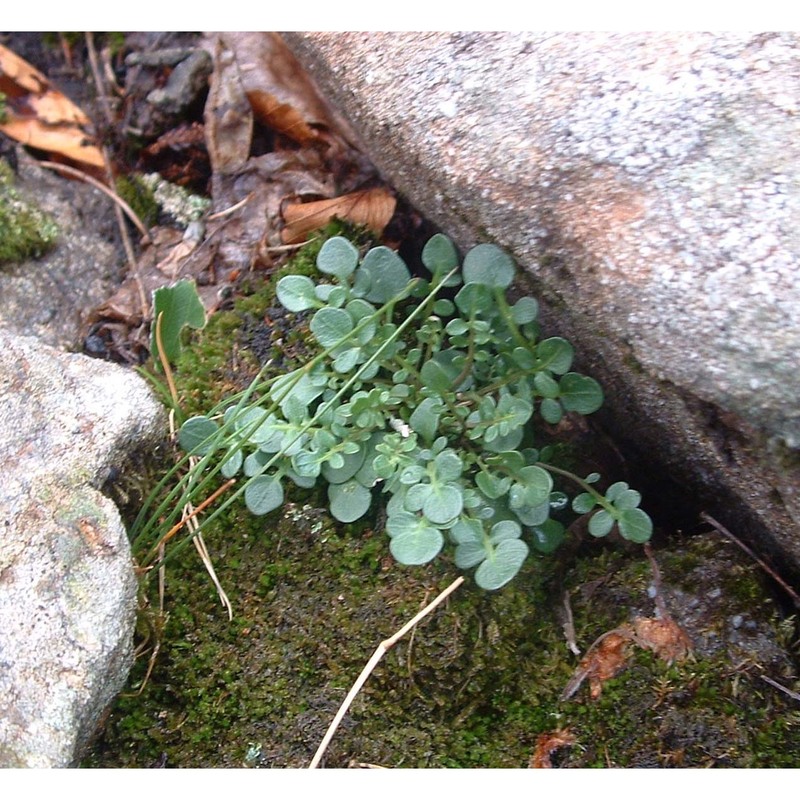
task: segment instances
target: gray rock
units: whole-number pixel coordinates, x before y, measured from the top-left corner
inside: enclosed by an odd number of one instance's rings
[[[17,152],[19,174],[15,189],[30,202],[50,214],[60,228],[55,248],[41,258],[3,266],[0,272],[0,328],[24,336],[34,336],[55,347],[75,349],[79,346],[91,310],[106,300],[115,290],[121,280],[119,255],[113,243],[117,231],[112,201],[90,185],[61,177],[40,167],[20,147]]]
[[[132,640],[136,609],[136,584],[126,532],[115,505],[98,491],[112,469],[122,467],[126,454],[155,444],[164,432],[164,413],[141,377],[120,367],[73,354],[60,353],[30,338],[14,336],[0,330],[0,459],[3,465],[0,500],[4,536],[0,540],[0,767],[51,767],[72,765],[92,735],[105,709],[122,687],[132,663]]]
[[[610,432],[687,488],[696,501],[743,536],[755,537],[789,568],[800,569],[800,373],[797,354],[800,350],[800,37],[796,34],[680,34],[373,33],[297,33],[284,35],[331,101],[338,105],[362,136],[371,157],[393,185],[463,247],[489,239],[508,249],[526,269],[544,307],[547,330],[571,338],[583,359],[582,367],[599,379],[607,390]]]

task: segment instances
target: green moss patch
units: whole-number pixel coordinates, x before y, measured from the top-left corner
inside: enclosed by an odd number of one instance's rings
[[[20,262],[29,258],[39,258],[54,246],[58,233],[58,227],[53,219],[35,206],[24,200],[15,188],[13,172],[4,159],[0,159],[0,264]]]
[[[781,619],[754,566],[715,539],[696,537],[658,554],[668,605],[699,645],[693,658],[671,666],[649,652],[634,649],[627,669],[605,683],[599,699],[592,701],[585,686],[567,701],[560,698],[580,659],[569,651],[562,629],[563,598],[569,591],[577,641],[584,653],[596,638],[638,615],[653,616],[651,567],[641,550],[593,540],[553,556],[531,558],[515,582],[494,593],[484,593],[468,582],[385,656],[363,688],[327,750],[323,765],[337,768],[365,762],[389,767],[527,767],[541,734],[568,727],[576,742],[553,755],[557,767],[800,767],[799,713],[796,700],[763,681],[763,675],[797,692],[797,669],[784,645],[792,639],[793,622]],[[165,617],[155,615],[155,591],[141,615],[140,630],[156,629],[159,649],[147,681],[149,650],[137,660],[127,693],[119,698],[84,767],[305,767],[309,763],[345,695],[380,642],[390,636],[459,574],[446,558],[422,568],[401,567],[392,560],[379,516],[343,526],[330,518],[319,495],[294,488],[287,506],[264,517],[252,517],[241,503],[233,504],[203,535],[218,576],[234,607],[230,621],[194,548],[188,546],[165,569]],[[272,289],[273,281],[255,282],[230,311],[215,315],[177,364],[178,390],[186,413],[201,413],[244,386],[267,359],[280,371],[303,357],[307,332],[302,318],[281,317]],[[314,249],[289,268],[295,272],[313,268]],[[719,599],[708,605],[703,598],[719,589]],[[754,650],[759,635],[773,644]]]

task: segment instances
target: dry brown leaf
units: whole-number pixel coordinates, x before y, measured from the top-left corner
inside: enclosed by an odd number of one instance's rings
[[[65,96],[50,86],[48,79],[31,65],[0,44],[0,90],[7,96],[5,121],[0,126],[0,131],[25,145],[58,155],[84,166],[98,170],[103,168],[104,162],[101,152],[82,128],[90,123],[84,113]]]
[[[248,92],[247,96],[256,119],[266,126],[302,145],[306,145],[318,140],[320,134],[307,124],[300,113],[288,103],[283,103],[275,96],[265,91],[257,90]]]
[[[353,223],[367,226],[379,236],[395,212],[396,199],[388,189],[380,187],[352,193],[335,198],[306,203],[289,204],[284,210],[285,225],[280,237],[285,244],[303,243],[310,233],[328,224],[334,217]]]
[[[626,623],[598,638],[584,657],[561,695],[562,701],[571,698],[587,678],[590,686],[590,695],[593,700],[600,696],[603,683],[616,675],[626,667],[630,643],[652,650],[660,659],[670,663],[686,658],[691,649],[691,641],[688,636],[671,617],[660,618],[647,618],[637,617],[631,625]]]
[[[95,309],[91,316],[92,320],[111,320],[120,321],[132,326],[138,325],[150,319],[152,292],[181,278],[196,278],[209,268],[215,253],[211,248],[199,248],[196,242],[186,241],[182,232],[171,228],[161,227],[153,231],[153,243],[144,250],[138,262],[136,271],[125,279],[113,296]],[[201,290],[201,297],[208,313],[215,309],[217,302],[214,298],[218,288],[213,286],[204,294]],[[148,306],[142,307],[142,293]]]
[[[253,109],[259,120],[302,144],[319,139],[323,131],[328,142],[345,150],[357,141],[356,136],[344,118],[325,101],[306,71],[279,35],[272,32],[229,32],[224,35],[226,44],[235,55],[244,89],[251,101],[255,98]],[[278,107],[286,107],[278,113]]]
[[[206,142],[215,180],[219,174],[231,174],[242,168],[247,163],[252,139],[253,119],[252,111],[244,92],[237,63],[224,37],[219,37],[214,45],[214,67],[210,82],[209,92],[204,111]]]
[[[660,619],[636,617],[634,621],[635,642],[641,647],[652,650],[658,657],[670,664],[685,659],[691,650],[692,644],[690,639],[683,629],[670,617]]]
[[[536,746],[529,762],[529,767],[534,769],[541,768],[548,769],[553,767],[551,759],[552,754],[558,749],[565,746],[570,746],[574,744],[576,740],[575,736],[567,729],[558,729],[551,732],[542,734],[537,737]]]

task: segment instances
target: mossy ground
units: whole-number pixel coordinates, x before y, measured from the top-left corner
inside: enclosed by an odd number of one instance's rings
[[[23,200],[14,186],[13,172],[4,159],[0,159],[0,265],[22,261],[29,258],[39,258],[54,246],[58,233],[58,228],[54,220],[38,208]]]
[[[704,766],[751,767],[800,767],[800,712],[796,701],[760,680],[763,671],[796,691],[795,667],[786,661],[760,665],[747,658],[734,663],[727,649],[670,666],[646,651],[636,651],[627,670],[604,684],[600,698],[591,702],[584,687],[570,700],[559,699],[579,660],[568,651],[557,611],[569,589],[578,641],[584,652],[594,639],[637,613],[652,614],[650,565],[640,550],[592,541],[566,554],[534,558],[512,583],[497,593],[481,592],[469,581],[384,657],[362,690],[329,747],[324,762],[329,768],[364,762],[390,767],[526,767],[540,734],[569,727],[576,745],[557,752],[555,762],[566,767]],[[420,569],[395,565],[377,518],[342,526],[329,518],[321,495],[296,489],[287,506],[265,517],[254,517],[236,503],[204,535],[220,581],[234,605],[230,622],[198,557],[191,547],[166,568],[165,615],[155,667],[142,689],[148,658],[140,658],[130,679],[130,692],[120,698],[84,767],[302,767],[308,764],[343,698],[380,641],[391,635],[458,575],[445,558]],[[181,360],[177,371],[182,402],[188,413],[201,412],[248,381],[267,357],[278,366],[305,350],[302,322],[287,326],[269,284],[254,285],[233,311],[217,314]],[[723,621],[740,612],[786,637],[786,631],[753,566],[728,552],[726,608],[715,610]],[[708,590],[701,568],[721,547],[697,536],[675,552],[658,555],[666,583],[675,582],[688,597]],[[313,249],[292,271],[313,270]]]

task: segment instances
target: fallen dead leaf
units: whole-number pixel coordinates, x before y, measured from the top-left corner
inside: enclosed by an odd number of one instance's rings
[[[577,738],[567,729],[559,729],[548,733],[544,733],[538,736],[534,752],[531,757],[529,763],[529,768],[536,769],[548,769],[553,767],[551,759],[552,754],[559,748],[573,745]]]
[[[661,659],[669,663],[685,659],[691,650],[691,639],[671,617],[659,618],[649,618],[637,617],[632,624],[625,623],[598,638],[581,661],[561,695],[562,700],[568,699],[576,693],[585,680],[589,681],[591,699],[595,700],[601,695],[603,683],[616,675],[626,667],[631,644],[651,650]]]
[[[280,36],[272,32],[230,32],[224,34],[225,43],[236,59],[243,88],[252,105],[254,114],[258,121],[302,145],[322,140],[338,149],[347,149],[356,142],[357,138],[345,119],[326,102],[309,75]]]
[[[102,170],[104,165],[102,153],[84,129],[90,122],[87,116],[70,100],[51,86],[47,77],[7,48],[0,45],[0,92],[6,95],[6,119],[0,126],[0,131],[25,145],[63,157],[93,171]]]
[[[153,244],[145,248],[137,263],[137,270],[127,277],[112,296],[92,312],[91,321],[104,320],[120,321],[134,327],[149,320],[152,310],[152,293],[157,289],[183,278],[197,278],[209,268],[214,257],[214,248],[200,248],[198,242],[186,239],[181,231],[163,227],[153,231]],[[215,298],[217,287],[201,286],[201,298],[209,314],[215,309],[217,302]]]
[[[602,691],[602,683],[616,676],[626,666],[630,645],[634,636],[632,626],[625,624],[602,635],[591,647],[580,663],[561,695],[562,700],[570,699],[576,692],[587,678],[590,686],[590,695],[593,700],[598,698]]]
[[[690,652],[692,644],[690,639],[683,629],[670,617],[664,618],[648,618],[636,617],[633,622],[635,639],[637,645],[651,650],[660,658],[670,664],[685,659]]]
[[[379,236],[395,212],[396,200],[392,193],[384,187],[379,187],[348,194],[335,198],[305,203],[298,203],[287,205],[283,213],[285,225],[280,236],[284,244],[302,243],[310,233],[323,227],[335,218],[367,226]]]
[[[253,126],[253,114],[243,88],[237,62],[224,37],[220,36],[214,44],[214,67],[210,82],[209,92],[204,111],[206,144],[212,167],[213,179],[217,182],[222,175],[234,173],[246,164],[250,151]]]
[[[306,145],[318,140],[320,134],[307,124],[300,113],[288,103],[282,103],[276,96],[261,90],[257,90],[246,93],[256,119],[268,127],[288,137],[302,145]]]

